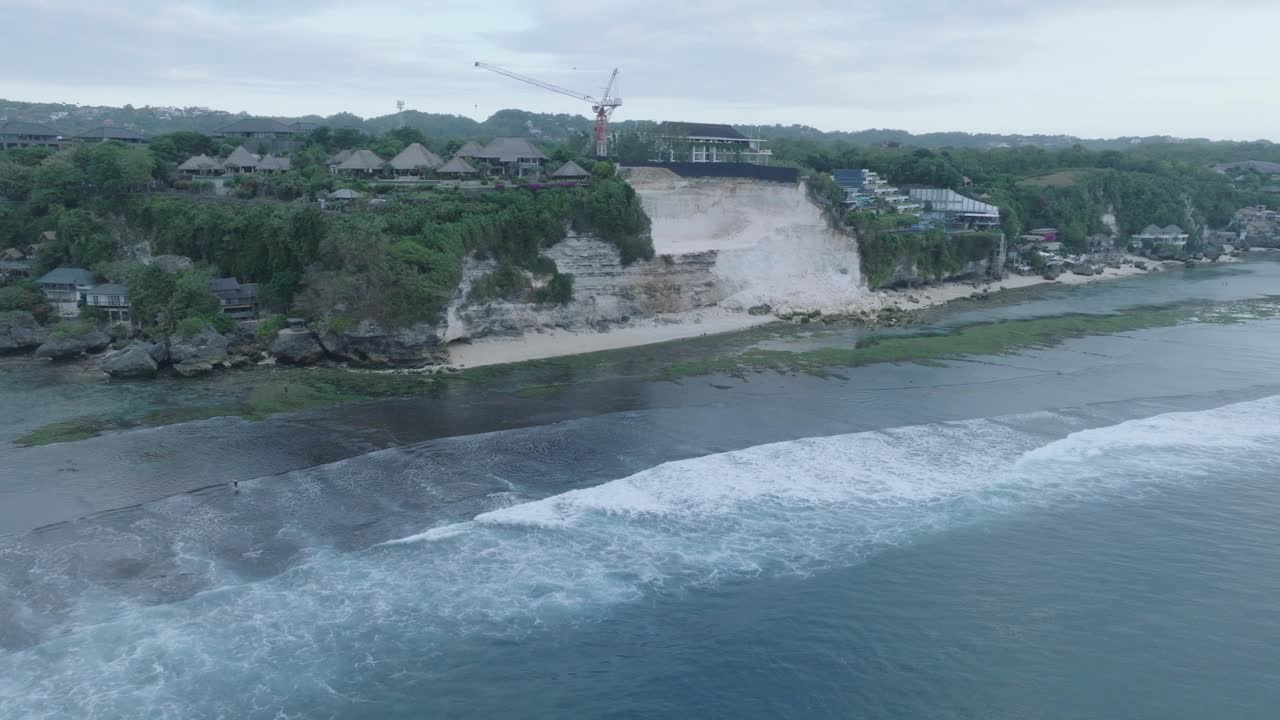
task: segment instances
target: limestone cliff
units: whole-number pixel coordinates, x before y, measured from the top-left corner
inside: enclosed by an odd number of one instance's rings
[[[468,258],[465,263],[462,283],[448,312],[445,341],[493,336],[516,336],[544,327],[575,329],[601,329],[610,324],[665,313],[679,312],[715,304],[721,299],[719,284],[712,271],[716,257],[715,251],[661,256],[623,266],[615,246],[590,236],[572,234],[567,238],[546,251],[545,255],[555,261],[559,271],[574,276],[574,299],[566,305],[498,300],[475,304],[465,301],[472,283],[493,269],[493,262]]]

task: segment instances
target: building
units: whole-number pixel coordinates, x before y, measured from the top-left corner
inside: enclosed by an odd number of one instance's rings
[[[1086,251],[1091,254],[1110,254],[1114,249],[1114,240],[1111,235],[1104,233],[1092,234],[1086,238]]]
[[[369,149],[352,150],[348,157],[340,164],[336,166],[335,172],[353,175],[376,175],[381,173],[386,163],[383,159]]]
[[[456,156],[435,171],[442,175],[455,175],[460,177],[466,175],[473,175],[478,173],[478,170],[471,165],[462,156]]]
[[[326,165],[333,174],[337,174],[337,168],[348,159],[349,159],[353,151],[349,149],[344,149],[329,157],[326,162]]]
[[[328,194],[327,199],[335,201],[353,201],[364,197],[363,193],[349,188],[343,188],[332,191]]]
[[[223,170],[222,164],[218,161],[204,154],[189,158],[177,167],[177,171],[184,173],[189,173],[195,175],[212,175],[221,174]]]
[[[269,153],[262,157],[257,166],[257,171],[269,174],[279,172],[288,172],[291,168],[291,161],[289,157],[275,156]]]
[[[299,145],[302,132],[297,128],[269,118],[245,118],[226,125],[214,131],[213,136],[228,141],[257,148],[264,147],[266,152],[289,152]]]
[[[103,311],[111,322],[130,322],[129,305],[126,285],[110,283],[95,286],[85,292],[84,297],[86,307],[95,307]]]
[[[236,320],[255,319],[258,314],[258,287],[256,283],[242,284],[234,277],[214,279],[211,283],[212,290],[219,300],[221,312]]]
[[[0,121],[0,150],[30,147],[46,147],[55,149],[59,148],[60,138],[56,131],[42,125],[18,121]]]
[[[654,160],[660,162],[743,162],[768,166],[773,152],[763,148],[764,140],[748,138],[729,125],[667,121],[658,125],[656,132]]]
[[[104,125],[75,136],[72,139],[83,142],[98,143],[113,141],[131,145],[141,145],[146,144],[150,141],[139,132],[126,128]]]
[[[552,173],[551,177],[557,179],[582,179],[591,177],[591,173],[583,168],[573,160],[569,160]]]
[[[928,219],[942,220],[944,229],[949,232],[972,230],[989,230],[998,229],[1000,225],[1000,212],[997,206],[964,196],[950,189],[914,188],[909,191],[911,200],[923,206],[922,216]]]
[[[242,144],[234,150],[222,163],[222,167],[224,171],[232,173],[251,173],[257,170],[259,163],[259,159],[256,155],[249,153]]]
[[[443,159],[420,144],[415,142],[410,144],[387,163],[397,176],[418,176],[426,174],[444,164]]]
[[[1131,247],[1146,247],[1149,243],[1152,247],[1159,245],[1170,245],[1176,248],[1184,248],[1189,238],[1189,234],[1185,232],[1177,225],[1170,225],[1163,228],[1152,224],[1147,226],[1141,231],[1131,236],[1130,241]]]
[[[834,181],[845,191],[845,205],[857,209],[864,209],[879,212],[891,210],[903,213],[919,213],[921,205],[882,178],[876,173],[866,169],[840,169],[833,172]]]
[[[83,268],[70,268],[62,267],[50,271],[36,281],[47,300],[53,305],[56,312],[60,317],[75,317],[79,315],[79,302],[83,294],[95,287],[97,283],[93,273]]]
[[[454,157],[458,157],[466,159],[479,157],[479,153],[483,152],[483,148],[480,144],[473,140],[469,140],[460,148],[454,153]]]
[[[496,138],[475,154],[474,158],[484,160],[507,177],[521,177],[541,174],[543,163],[549,158],[526,139],[517,137]]]

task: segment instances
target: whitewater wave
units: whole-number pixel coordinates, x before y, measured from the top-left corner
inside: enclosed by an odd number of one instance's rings
[[[544,626],[600,620],[619,604],[759,577],[814,573],[828,566],[852,564],[884,548],[909,544],[951,529],[1045,506],[1129,497],[1134,491],[1221,477],[1247,458],[1250,469],[1275,467],[1279,461],[1280,398],[1269,398],[1201,412],[1175,413],[1077,433],[1053,442],[1002,419],[966,421],[778,443],[666,464],[599,486],[484,512],[468,522],[447,525],[359,552],[320,551],[308,562],[268,581],[217,588],[180,603],[132,608],[101,622],[81,621],[60,637],[26,650],[0,655],[0,707],[20,717],[307,716],[362,701],[360,691],[431,664],[431,653],[457,637],[519,638]]]

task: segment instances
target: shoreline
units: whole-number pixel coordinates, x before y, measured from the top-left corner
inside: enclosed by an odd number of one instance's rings
[[[774,313],[757,315],[716,305],[689,311],[660,315],[603,331],[550,329],[517,337],[493,337],[450,346],[450,366],[465,369],[614,350],[739,331],[769,323],[788,321]],[[954,281],[916,288],[868,291],[861,303],[815,309],[824,314],[876,313],[888,310],[907,312],[927,309],[958,300],[992,296],[999,292],[1053,283],[1075,286],[1161,272],[1185,265],[1179,261],[1159,261],[1127,255],[1119,269],[1105,267],[1095,275],[1087,276],[1067,272],[1052,281],[1039,276],[1010,275],[999,281],[964,282]],[[788,309],[780,314],[806,314],[813,309]],[[1136,260],[1146,262],[1149,269],[1143,270],[1133,265]],[[1224,257],[1217,262],[1240,262],[1237,258]]]

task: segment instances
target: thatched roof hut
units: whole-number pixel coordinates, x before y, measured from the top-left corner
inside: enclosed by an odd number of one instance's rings
[[[444,174],[465,175],[478,173],[477,169],[470,165],[466,160],[459,156],[456,156],[447,163],[436,169],[437,173]]]
[[[442,159],[419,143],[414,143],[409,145],[389,161],[390,168],[397,171],[411,171],[437,168],[445,163]]]

